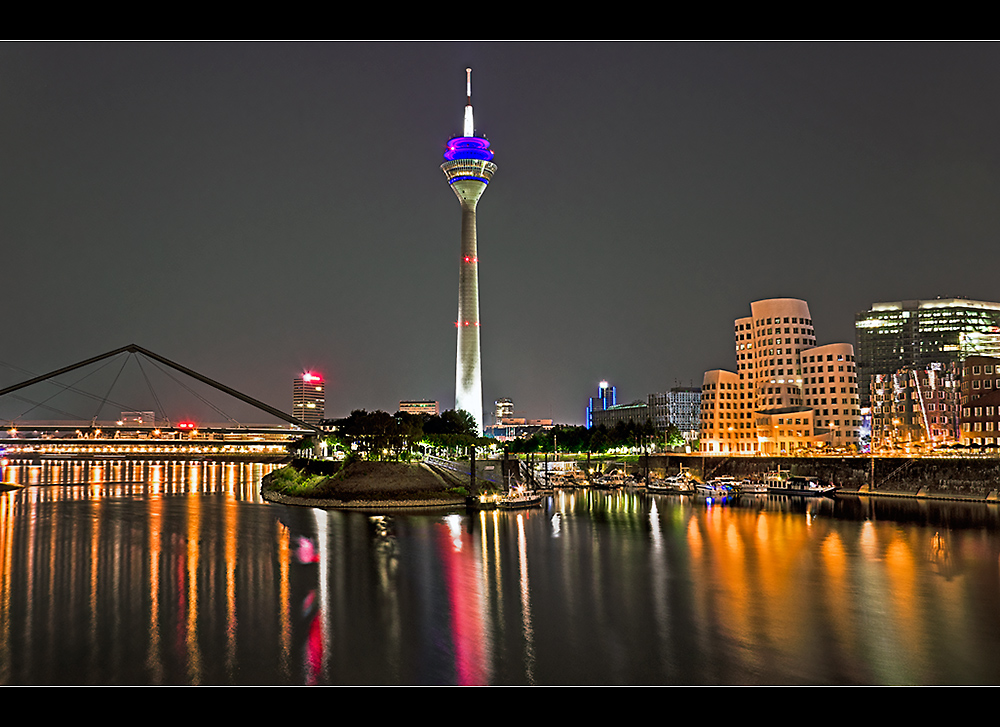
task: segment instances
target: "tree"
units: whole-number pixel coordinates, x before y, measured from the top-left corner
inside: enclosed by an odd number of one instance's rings
[[[665,433],[665,445],[669,447],[679,447],[684,445],[684,440],[679,429],[676,425],[670,424]]]

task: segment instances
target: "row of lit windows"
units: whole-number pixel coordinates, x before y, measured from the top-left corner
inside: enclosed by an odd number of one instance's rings
[[[976,431],[976,432],[983,431],[993,431],[995,423],[991,420],[986,422],[967,422],[963,424],[963,431],[967,432]]]
[[[981,366],[977,365],[972,366],[972,371],[973,375],[979,375],[980,373],[987,374],[993,374],[994,366],[990,364],[986,364]],[[997,365],[998,372],[1000,372],[1000,365]]]
[[[979,417],[984,416],[984,408],[985,410],[985,416],[995,416],[996,407],[992,406],[985,407],[963,407],[963,415],[966,417],[972,416]],[[973,412],[971,415],[969,411]]]
[[[811,319],[807,319],[795,317],[784,317],[783,319],[779,317],[773,317],[775,318],[759,319],[753,324],[757,327],[765,326],[786,324],[801,325],[812,325]],[[749,323],[743,324],[742,323],[735,326],[735,331],[752,330],[753,326]]]
[[[975,390],[984,389],[990,389],[994,388],[993,381],[992,379],[985,379],[981,380],[971,380],[971,389]],[[962,389],[966,391],[969,390],[970,381],[964,381],[962,384]],[[995,388],[1000,389],[1000,379],[997,379]]]

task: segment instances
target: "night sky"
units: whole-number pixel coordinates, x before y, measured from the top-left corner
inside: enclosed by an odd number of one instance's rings
[[[947,296],[1000,300],[1000,44],[519,43],[0,44],[0,231],[3,248],[4,341],[1,386],[134,342],[281,408],[290,409],[292,378],[309,367],[327,378],[327,416],[346,416],[353,408],[396,410],[400,398],[437,399],[445,409],[453,406],[461,210],[440,169],[444,142],[461,131],[467,65],[472,67],[476,128],[490,140],[499,170],[479,205],[478,224],[485,412],[499,396],[513,398],[518,415],[578,424],[602,377],[614,383],[623,402],[677,385],[699,385],[705,369],[733,368],[732,323],[758,298],[793,297],[808,300],[820,344],[854,340],[853,316],[876,301]],[[165,386],[159,394],[174,417],[186,414],[185,393]],[[136,393],[130,408],[153,408]],[[34,418],[65,418],[46,410]]]

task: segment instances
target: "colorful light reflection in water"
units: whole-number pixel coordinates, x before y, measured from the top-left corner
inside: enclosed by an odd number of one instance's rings
[[[57,481],[0,494],[0,683],[7,684],[878,684],[995,683],[1000,677],[1000,517],[997,506],[759,497],[709,504],[703,500],[628,492],[561,491],[541,510],[514,512],[361,513],[279,507],[261,502],[255,491],[262,465],[63,462],[23,468],[15,481]]]

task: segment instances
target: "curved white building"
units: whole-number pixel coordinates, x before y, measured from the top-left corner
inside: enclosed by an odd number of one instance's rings
[[[712,391],[704,387],[720,384],[734,383],[736,395],[732,429],[725,432],[709,426],[718,421],[704,416],[712,412],[703,405],[702,451],[744,454],[786,454],[805,447],[827,446],[840,447],[859,443],[860,414],[853,348],[850,344],[832,344],[817,348],[814,328],[807,302],[792,298],[777,298],[752,302],[751,315],[734,321],[734,340],[737,371],[735,380],[724,379],[715,371],[705,372],[703,395]]]
[[[740,390],[740,378],[736,373],[722,369],[704,372],[701,399],[701,426],[700,447],[702,452],[715,453],[737,453],[741,451],[739,447],[742,442],[744,412],[748,403],[746,389]]]
[[[829,445],[833,447],[843,447],[860,444],[861,416],[854,349],[851,344],[835,343],[810,349],[802,358],[803,380],[803,390],[807,406],[811,408],[816,418],[816,426],[829,432]]]

